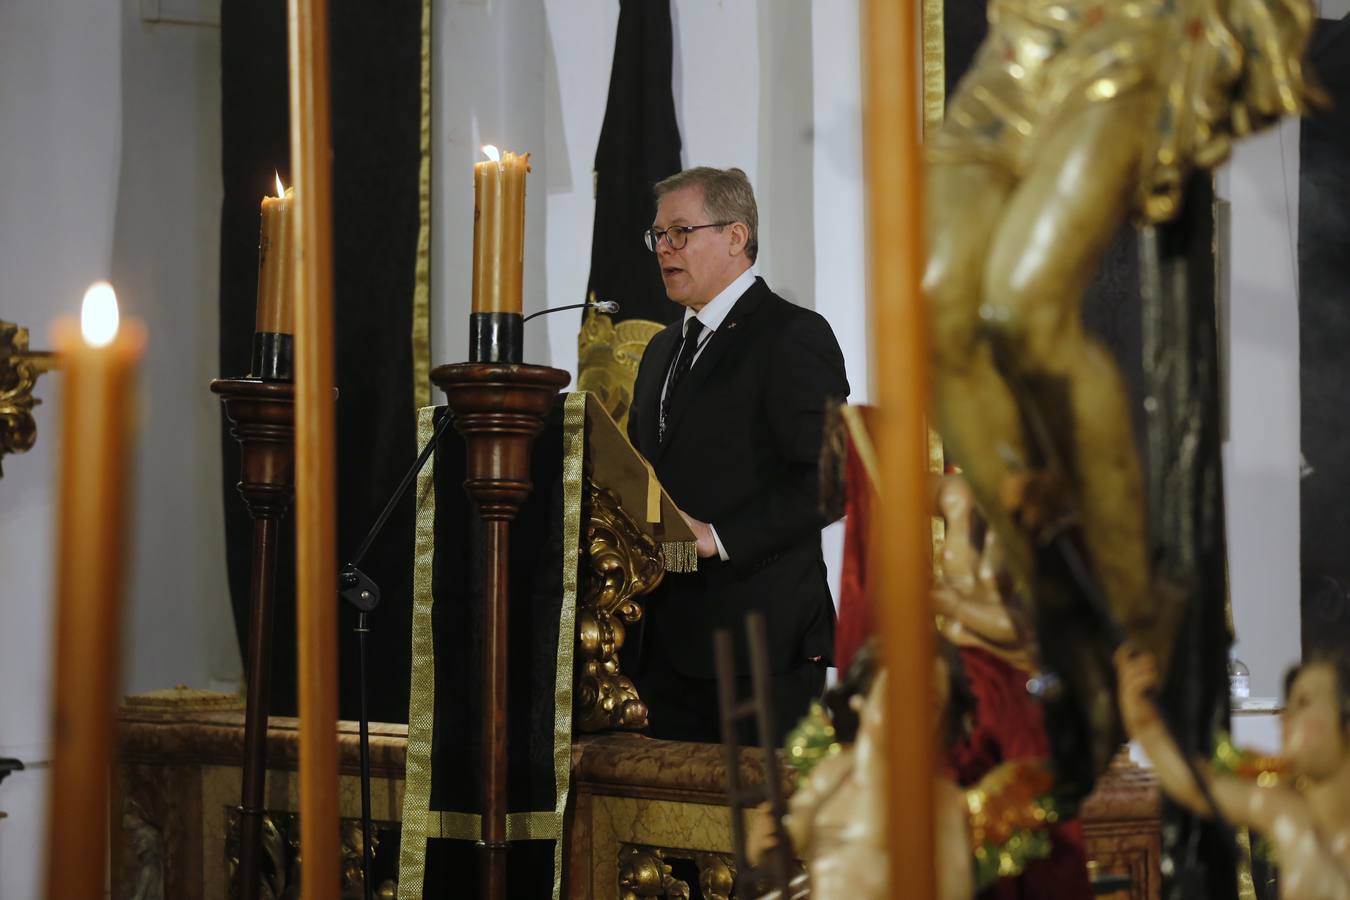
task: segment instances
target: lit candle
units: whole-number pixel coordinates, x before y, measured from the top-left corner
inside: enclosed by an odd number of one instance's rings
[[[487,145],[482,148],[489,159],[475,164],[475,211],[472,286],[472,312],[521,314],[523,309],[523,255],[526,176],[529,170],[529,154],[518,155],[508,151],[499,155],[496,146]]]
[[[135,320],[120,323],[112,286],[100,281],[85,293],[81,323],[68,316],[57,321],[52,334],[62,373],[57,565],[53,749],[47,825],[47,897],[68,900],[104,898],[109,770],[113,744],[114,706],[120,685],[121,613],[126,554],[128,478],[136,369],[145,345],[145,329]]]
[[[295,251],[292,217],[294,190],[284,188],[278,174],[276,180],[277,195],[264,197],[261,203],[257,303],[250,375],[269,381],[291,381],[293,371],[294,295],[294,275]]]

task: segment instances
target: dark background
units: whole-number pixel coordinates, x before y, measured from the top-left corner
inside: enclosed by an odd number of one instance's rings
[[[1350,428],[1345,420],[1350,404],[1350,108],[1343,102],[1305,117],[1301,125],[1298,245],[1301,425],[1301,449],[1312,470],[1302,481],[1300,502],[1301,608],[1302,642],[1305,655],[1319,651],[1350,652]],[[1350,20],[1319,20],[1310,55],[1313,69],[1332,97],[1350,98]],[[1270,598],[1271,603],[1284,603],[1288,598]]]
[[[334,4],[330,10],[338,455],[338,556],[343,560],[353,553],[416,453],[412,368],[412,299],[419,220],[421,1],[402,0],[379,4]],[[260,199],[273,191],[274,170],[290,185],[285,3],[226,3],[222,5],[222,211],[220,309],[220,372],[234,378],[248,372],[255,311]],[[411,495],[400,506],[361,567],[382,587],[383,603],[370,617],[370,715],[375,721],[406,722],[409,689],[413,507]],[[294,518],[289,514],[281,525],[272,667],[271,714],[292,716],[296,711]],[[252,524],[237,492],[239,449],[221,422],[228,570],[236,627],[242,647],[247,636]],[[355,611],[344,604],[339,613],[339,715],[346,720],[358,718]]]

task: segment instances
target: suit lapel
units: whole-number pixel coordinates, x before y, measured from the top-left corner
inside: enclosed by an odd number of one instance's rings
[[[646,366],[646,377],[639,380],[634,389],[633,405],[642,411],[639,420],[641,432],[639,450],[648,453],[654,454],[659,438],[658,422],[660,413],[660,396],[665,377],[670,367],[674,353],[678,350],[680,330],[676,327],[664,330],[652,338],[645,352],[652,355],[654,365]]]
[[[708,379],[713,375],[718,364],[742,339],[745,328],[744,323],[760,305],[769,291],[764,281],[758,277],[738,300],[683,379],[672,399],[670,415],[667,421],[664,439],[660,441],[657,456],[663,454],[678,426],[681,418]],[[657,405],[659,410],[659,389],[658,385]]]

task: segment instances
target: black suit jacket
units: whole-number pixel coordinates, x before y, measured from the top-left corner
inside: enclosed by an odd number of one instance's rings
[[[700,559],[697,573],[669,573],[647,602],[638,670],[663,662],[688,677],[715,678],[712,649],[713,630],[727,626],[737,637],[738,669],[749,671],[742,624],[746,613],[757,609],[766,615],[773,671],[783,671],[810,657],[831,658],[835,616],[820,545],[820,531],[827,523],[818,505],[818,470],[826,398],[845,398],[849,392],[842,353],[830,326],[821,315],[781,299],[757,277],[711,338],[673,395],[665,440],[657,438],[662,386],[682,339],[682,319],[652,337],[639,368],[629,422],[629,438],[653,466],[663,486],[683,511],[714,526],[730,560]]]

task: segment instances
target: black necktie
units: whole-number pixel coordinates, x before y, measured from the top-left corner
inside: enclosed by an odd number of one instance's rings
[[[699,338],[704,328],[703,323],[696,317],[692,317],[687,324],[684,335],[676,360],[669,377],[660,410],[658,439],[663,439],[673,399],[677,386],[690,369],[699,345]]]

